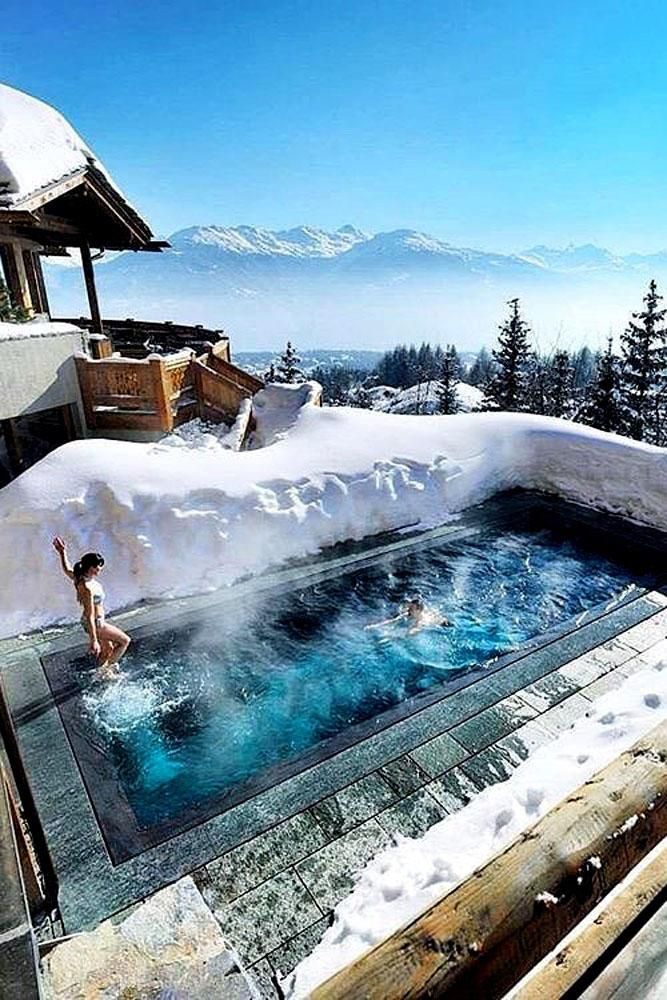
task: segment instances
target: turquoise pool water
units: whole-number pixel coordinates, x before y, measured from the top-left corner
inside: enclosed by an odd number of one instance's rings
[[[122,681],[105,685],[95,681],[90,664],[83,660],[76,669],[83,689],[83,722],[109,762],[140,824],[160,824],[196,809],[253,777],[410,699],[458,677],[602,602],[614,602],[637,578],[636,574],[549,531],[494,534],[490,531],[470,541],[422,549],[316,585],[261,596],[239,608],[231,603],[221,607],[220,620],[136,641],[125,661]],[[452,620],[452,628],[432,627],[410,636],[402,623],[368,631],[365,626],[394,615],[402,599],[415,593]]]

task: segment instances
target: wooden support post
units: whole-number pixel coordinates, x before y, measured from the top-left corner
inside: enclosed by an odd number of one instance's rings
[[[98,360],[111,357],[112,353],[112,346],[111,341],[108,337],[97,334],[90,337],[88,342],[90,351],[92,358]]]
[[[25,249],[22,253],[22,260],[30,295],[31,305],[34,312],[39,314],[48,313],[48,305],[46,302],[44,285],[39,262],[39,258],[33,250],[29,249]]]
[[[50,315],[50,310],[47,291],[43,271],[41,256],[37,253],[33,253],[33,264],[38,297],[40,307],[39,311]]]
[[[92,389],[91,380],[89,376],[90,370],[88,366],[94,363],[82,357],[76,357],[75,363],[87,429],[91,430],[96,428],[95,413],[93,406]]]
[[[160,428],[166,432],[173,431],[174,421],[170,396],[170,386],[164,359],[151,357],[149,363],[151,367],[153,388],[156,410],[160,423]]]
[[[98,333],[104,333],[95,283],[94,270],[89,247],[87,243],[82,243],[80,250],[86,288],[92,324],[92,331]]]
[[[347,1000],[354,996],[368,1000],[414,1000],[427,997],[499,1000],[565,936],[667,834],[667,722],[663,723],[558,805],[508,847],[431,908],[314,991],[312,1000]]]
[[[30,316],[35,312],[28,277],[26,273],[22,246],[17,243],[7,243],[0,246],[0,256],[11,302],[14,307],[24,310]]]

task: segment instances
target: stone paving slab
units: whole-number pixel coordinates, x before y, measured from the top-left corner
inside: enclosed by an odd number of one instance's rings
[[[502,701],[479,713],[471,719],[453,728],[450,734],[470,752],[478,751],[495,742],[538,714],[538,709],[528,704],[518,695],[511,695]]]
[[[75,936],[57,945],[41,959],[46,1000],[87,1000],[92,997],[104,997],[108,1000],[125,1000],[153,996],[205,997],[209,1000],[254,1000],[254,989],[239,967],[234,952],[229,948],[220,928],[191,879],[185,878],[174,885],[160,891],[117,925],[105,920],[95,931]]]
[[[463,760],[469,753],[450,733],[444,733],[415,748],[410,754],[410,758],[432,778],[437,776]]]
[[[388,835],[393,838],[398,834],[404,837],[413,838],[421,836],[433,825],[447,814],[441,803],[430,794],[427,788],[422,788],[377,815],[377,822]]]
[[[371,858],[383,847],[388,846],[391,842],[390,838],[375,819],[371,819],[320,850],[305,860],[297,864],[296,869],[305,884],[309,888],[324,914],[332,909],[353,887],[357,875]]]
[[[251,964],[275,949],[285,941],[319,920],[323,915],[314,898],[293,867],[274,876],[230,903],[218,899],[214,886],[203,886],[203,896],[213,911],[225,934],[238,951],[245,962]]]
[[[315,818],[307,811],[289,819],[247,842],[208,864],[194,873],[195,882],[208,898],[214,898],[217,905],[229,902],[315,851],[330,839]]]
[[[325,832],[327,840],[334,840],[395,802],[398,796],[378,772],[373,772],[330,797],[323,799],[311,807],[310,811]]]

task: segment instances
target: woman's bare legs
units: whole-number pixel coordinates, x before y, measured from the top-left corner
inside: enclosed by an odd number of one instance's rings
[[[118,674],[118,663],[130,644],[130,637],[118,627],[106,622],[97,628],[97,633],[102,649],[99,669],[102,674],[108,676],[114,676]]]

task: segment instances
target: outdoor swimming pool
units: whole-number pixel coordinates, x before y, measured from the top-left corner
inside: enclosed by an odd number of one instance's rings
[[[569,622],[572,627],[593,608],[605,611],[643,582],[642,567],[606,556],[605,542],[546,524],[488,525],[474,532],[411,546],[360,566],[301,586],[298,581],[222,603],[217,613],[179,627],[135,637],[120,683],[106,684],[96,681],[92,661],[83,654],[52,657],[62,676],[65,669],[71,689],[61,710],[94,804],[104,815],[103,829],[122,828],[125,823],[150,833],[180,830],[249,796],[321,758],[441,698],[483,670],[490,671],[511,652]],[[402,623],[371,630],[364,627],[394,615],[402,599],[416,593],[452,621],[451,628],[432,627],[410,636]]]

